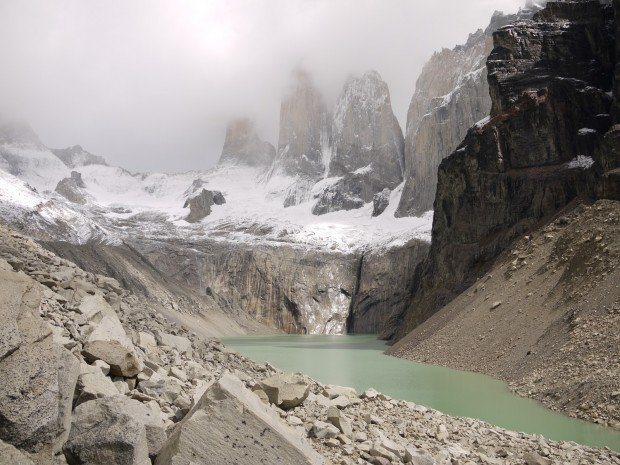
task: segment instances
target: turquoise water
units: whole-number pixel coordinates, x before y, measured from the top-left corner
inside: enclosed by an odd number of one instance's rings
[[[385,345],[373,336],[360,335],[342,336],[253,336],[224,339],[225,344],[256,362],[268,362],[284,371],[305,373],[321,382],[354,387],[359,393],[370,387],[398,399],[406,400],[434,408],[448,414],[482,419],[492,424],[512,430],[542,435],[550,439],[571,441],[596,447],[607,446],[620,452],[620,432],[568,417],[552,411],[534,401],[511,394],[504,383],[482,375],[412,362],[384,355]]]

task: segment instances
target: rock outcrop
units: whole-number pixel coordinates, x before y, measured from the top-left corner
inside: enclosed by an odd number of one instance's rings
[[[76,145],[63,149],[51,149],[51,152],[59,158],[67,167],[72,169],[84,166],[95,165],[101,165],[108,166],[104,157],[95,155],[85,150],[80,145]]]
[[[86,187],[82,179],[81,173],[72,170],[70,177],[62,179],[57,185],[55,191],[56,192],[64,197],[71,202],[79,204],[84,204],[87,202],[86,193],[82,190]]]
[[[318,200],[312,212],[318,215],[334,211],[355,209],[373,200],[374,195],[386,189],[393,189],[402,182],[404,165],[404,140],[399,124],[392,111],[389,91],[387,85],[376,71],[369,71],[359,78],[351,78],[345,85],[335,107],[331,130],[331,145],[328,172],[330,178],[339,178],[326,189],[317,193]]]
[[[276,154],[274,146],[268,142],[262,141],[256,133],[254,122],[248,119],[239,119],[231,122],[227,127],[224,145],[220,159],[219,164],[237,163],[250,166],[265,167],[270,166],[275,158]]]
[[[213,205],[222,205],[225,203],[225,199],[222,193],[218,191],[211,191],[203,188],[198,194],[187,199],[182,208],[190,208],[190,213],[186,216],[185,220],[190,223],[195,223],[200,221],[210,215],[212,210],[211,209]]]
[[[346,323],[352,295],[355,287],[357,262],[354,256],[336,252],[326,252],[280,244],[276,246],[236,243],[214,240],[205,240],[189,249],[180,244],[140,241],[135,242],[131,245],[150,261],[152,265],[166,275],[177,280],[201,293],[214,296],[219,305],[231,313],[243,312],[268,326],[282,329],[290,333],[329,334],[340,334],[346,331]]]
[[[487,77],[486,60],[493,48],[493,32],[500,27],[531,16],[539,8],[531,5],[515,15],[505,15],[499,12],[494,14],[488,27],[471,35],[465,44],[435,53],[425,65],[417,81],[414,95],[409,106],[405,138],[406,182],[397,212],[398,217],[419,215],[433,208],[437,181],[437,169],[441,161],[453,152],[462,141],[470,127],[490,114],[491,102]]]
[[[439,169],[431,249],[428,259],[415,271],[413,300],[402,317],[397,333],[401,337],[432,314],[480,276],[495,257],[517,237],[552,215],[579,196],[595,197],[603,170],[610,169],[602,137],[611,127],[612,87],[615,58],[613,10],[610,5],[592,1],[551,2],[531,20],[518,21],[494,33],[494,49],[487,62],[492,106],[491,117],[472,128],[456,152],[442,162]]]

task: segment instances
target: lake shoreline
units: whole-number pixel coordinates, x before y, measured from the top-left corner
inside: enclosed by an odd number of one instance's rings
[[[372,386],[392,397],[430,407],[448,417],[476,421],[485,421],[491,424],[501,424],[497,427],[538,434],[560,440],[570,440],[595,447],[608,447],[620,451],[620,434],[613,430],[572,418],[549,409],[538,402],[513,393],[505,382],[483,374],[454,370],[444,367],[419,364],[383,354],[384,343],[372,335],[334,336],[250,336],[238,338],[224,338],[224,343],[257,362],[268,361],[272,364],[288,371],[300,371],[324,382],[339,381],[348,377],[342,376],[333,378],[317,376],[317,368],[324,369],[325,363],[312,366],[312,360],[327,359],[324,355],[314,353],[327,348],[318,349],[303,343],[296,355],[291,355],[297,343],[322,340],[329,345],[352,351],[364,350],[366,370],[372,370],[374,357],[378,357],[384,379],[393,369],[401,372],[421,370],[430,372],[436,381],[444,384],[461,383],[460,394],[474,404],[468,409],[450,403],[455,396],[454,392],[446,391],[441,393],[447,398],[439,401],[428,398],[435,394],[423,386],[416,386],[422,393],[414,396],[394,388],[384,390],[381,378],[378,374],[365,385],[354,382],[346,383],[334,383],[354,387],[361,391]],[[493,410],[495,404],[500,405],[502,401],[518,412],[517,418],[507,421],[494,421]],[[333,351],[327,358],[341,364],[346,362]],[[538,431],[530,424],[537,421],[550,423]],[[488,410],[477,416],[474,411],[476,402]],[[549,434],[552,428],[567,428],[563,435]],[[283,353],[295,359],[286,363],[280,359]],[[400,380],[403,385],[415,382]],[[441,390],[441,385],[433,391]],[[526,420],[531,422],[527,428]],[[350,376],[349,381],[356,381]],[[477,394],[482,389],[488,390]],[[605,439],[597,438],[602,435]]]

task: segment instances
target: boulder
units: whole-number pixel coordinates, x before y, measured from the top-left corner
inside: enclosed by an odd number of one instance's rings
[[[137,335],[137,340],[135,341],[138,346],[146,350],[151,349],[157,346],[157,342],[155,338],[152,334],[140,331]]]
[[[347,437],[352,438],[353,434],[352,426],[351,422],[347,417],[340,409],[334,406],[328,408],[327,413],[327,418],[328,422],[335,426]]]
[[[102,360],[110,365],[110,374],[117,376],[131,377],[137,375],[142,369],[142,363],[136,353],[133,345],[127,336],[118,318],[107,314],[96,327],[90,335],[84,347],[83,354],[89,361]]]
[[[155,398],[161,398],[171,403],[181,394],[183,383],[175,377],[160,377],[157,375],[156,379],[151,379],[139,383],[138,388],[140,391],[149,396]]]
[[[321,421],[315,421],[312,427],[312,432],[314,436],[319,439],[325,439],[336,438],[340,433],[339,429],[332,424]]]
[[[141,408],[142,403],[122,396],[117,396],[86,402],[76,407],[69,437],[63,449],[69,465],[150,465],[147,435],[145,426],[140,419],[135,417],[135,411],[130,409]]]
[[[199,463],[203,465],[266,463],[280,463],[289,465],[324,464],[324,460],[305,442],[276,415],[272,408],[265,405],[237,378],[230,374],[225,374],[219,381],[209,388],[193,409],[175,428],[157,458],[156,465]]]
[[[534,452],[528,452],[524,454],[523,459],[527,465],[551,465],[552,461],[539,455],[538,453]]]
[[[114,311],[101,295],[95,294],[97,295],[86,295],[82,300],[78,308],[79,315],[81,316],[76,318],[76,322],[80,324],[86,324],[90,322],[98,323],[102,320],[104,316],[109,316],[113,317],[116,316]]]
[[[290,409],[299,405],[307,398],[310,391],[310,384],[305,376],[298,374],[277,374],[261,381],[260,385],[262,389],[268,397],[270,402],[284,409]]]
[[[435,465],[435,460],[429,454],[422,450],[414,447],[405,447],[405,456],[404,458],[406,463],[410,463],[414,465]]]
[[[144,425],[145,427],[149,456],[154,457],[159,453],[167,439],[166,429],[162,417],[162,412],[157,402],[153,401],[146,403],[142,403],[132,399],[125,399],[127,400],[119,404],[123,409],[122,411]]]
[[[333,385],[326,385],[322,391],[323,395],[330,399],[334,399],[340,396],[344,396],[350,398],[357,398],[358,395],[355,389],[350,387],[346,387]]]
[[[105,376],[99,367],[82,364],[80,368],[80,374],[78,378],[77,389],[79,393],[76,402],[76,406],[87,401],[105,397],[115,396],[120,393],[110,378]]]
[[[180,336],[176,336],[171,334],[160,331],[155,331],[155,338],[158,344],[163,346],[167,346],[172,348],[178,351],[179,353],[184,354],[191,356],[192,352],[192,343],[188,338]]]
[[[4,270],[0,272],[0,339],[0,417],[0,439],[20,448],[32,452],[58,452],[69,431],[72,401],[79,370],[79,362],[70,352],[53,342],[51,329],[37,314],[41,299],[39,283],[20,273]]]

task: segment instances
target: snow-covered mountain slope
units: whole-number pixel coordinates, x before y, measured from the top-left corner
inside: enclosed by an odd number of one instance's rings
[[[54,238],[80,243],[93,239],[116,244],[125,236],[138,234],[147,238],[183,238],[197,240],[205,236],[212,239],[275,244],[282,243],[323,250],[344,252],[395,247],[415,238],[430,240],[431,214],[421,218],[395,218],[394,213],[403,186],[393,190],[390,206],[380,217],[372,218],[372,201],[357,210],[334,212],[318,217],[312,214],[313,198],[287,208],[283,208],[283,201],[298,182],[295,176],[267,176],[265,167],[255,167],[242,164],[224,164],[207,171],[195,171],[178,174],[148,173],[131,173],[124,169],[103,164],[72,165],[81,175],[83,186],[79,191],[87,201],[83,204],[75,204],[53,191],[60,181],[71,176],[71,170],[53,152],[42,145],[5,142],[0,143],[0,168],[2,175],[0,187],[0,205],[3,220],[25,226],[29,212],[38,222],[28,225],[28,229],[40,229]],[[211,214],[193,225],[185,221],[190,209],[183,207],[187,199],[203,189],[222,192],[226,201],[223,205],[213,205]],[[314,197],[318,196],[322,186],[329,184],[331,178],[314,187]]]
[[[71,204],[63,198],[55,194],[43,195],[22,180],[0,169],[0,218],[2,222],[7,223],[27,232],[37,238],[45,240],[64,240],[77,244],[82,244],[90,241],[103,242],[114,244],[121,242],[119,237],[103,226],[102,222],[94,220],[90,215]]]

